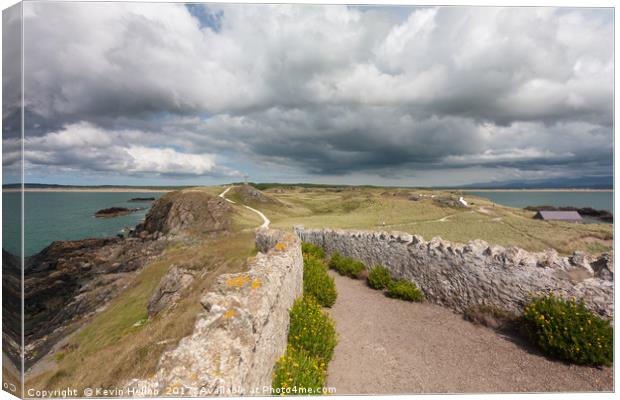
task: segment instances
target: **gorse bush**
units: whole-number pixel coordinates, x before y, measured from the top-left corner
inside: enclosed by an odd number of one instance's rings
[[[393,281],[388,284],[388,288],[387,295],[388,297],[400,299],[408,301],[417,302],[421,302],[424,298],[423,293],[419,290],[415,284],[409,281],[404,279]]]
[[[308,256],[314,257],[318,259],[323,260],[325,257],[325,253],[323,249],[321,247],[314,245],[310,243],[303,242],[302,245],[302,251],[304,258]]]
[[[337,271],[340,275],[347,276],[352,278],[356,278],[365,271],[365,267],[363,263],[354,259],[340,255],[337,251],[332,256],[329,263],[329,267]]]
[[[325,363],[319,359],[311,356],[308,352],[289,346],[286,352],[276,363],[272,378],[272,386],[278,394],[300,394],[299,392],[314,390],[325,386]],[[295,391],[287,393],[291,389]]]
[[[613,330],[609,322],[595,315],[586,308],[583,303],[573,300],[566,300],[560,297],[549,295],[551,296],[534,298],[525,308],[522,317],[527,335],[531,341],[539,347],[541,351],[548,355],[578,364],[601,365],[611,365],[613,358]]]
[[[322,394],[321,390],[325,384],[326,369],[327,363],[331,360],[337,339],[334,323],[330,316],[322,310],[322,306],[330,307],[334,304],[337,294],[334,280],[328,274],[324,259],[325,255],[322,248],[307,243],[302,243],[302,250],[304,261],[303,281],[304,285],[304,295],[295,301],[289,313],[290,321],[287,352],[276,362],[272,379],[272,386],[275,394],[287,395]]]
[[[293,348],[307,351],[310,356],[316,357],[326,364],[330,361],[337,342],[337,338],[334,323],[330,316],[323,312],[320,306],[313,296],[307,297],[305,296],[296,300],[290,312],[290,324],[288,342]]]
[[[328,275],[326,266],[322,261],[312,256],[304,257],[303,283],[304,297],[313,296],[322,307],[332,307],[336,300],[337,294],[334,279]]]
[[[382,266],[378,265],[373,267],[368,274],[367,281],[368,285],[372,288],[378,290],[382,290],[387,288],[392,281],[389,270]]]

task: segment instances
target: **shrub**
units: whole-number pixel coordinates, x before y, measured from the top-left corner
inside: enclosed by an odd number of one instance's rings
[[[308,352],[294,348],[289,346],[286,352],[276,363],[272,378],[272,386],[276,391],[277,394],[299,394],[300,390],[307,389],[314,390],[325,386],[325,363],[317,358],[310,356]],[[288,389],[293,389],[293,391],[287,393]]]
[[[348,257],[343,256],[336,252],[332,256],[330,260],[329,267],[337,271],[340,275],[347,276],[353,278],[357,278],[365,269],[365,265],[361,262]]]
[[[313,296],[322,307],[331,307],[336,302],[337,294],[334,279],[328,275],[326,266],[316,258],[311,256],[309,257],[305,257],[304,262],[303,278],[304,292],[304,296]]]
[[[330,361],[337,341],[336,333],[334,323],[330,316],[324,313],[317,301],[312,296],[308,297],[304,296],[296,300],[290,312],[290,325],[288,343],[294,348],[298,350],[304,350],[308,352],[310,356],[317,357],[325,364]]]
[[[393,281],[388,285],[388,289],[387,296],[392,298],[396,298],[408,301],[417,302],[421,302],[424,298],[423,293],[419,290],[415,284],[409,281],[404,279]]]
[[[367,282],[370,287],[377,290],[382,290],[387,288],[392,281],[390,274],[388,269],[382,266],[378,265],[373,268],[370,271],[367,278]]]
[[[303,242],[302,245],[302,252],[304,256],[304,257],[309,256],[315,257],[318,259],[322,260],[325,258],[325,254],[324,250],[320,247],[312,244],[310,243]]]
[[[582,302],[576,302],[574,298],[570,301],[551,295],[550,296],[534,298],[524,309],[523,316],[524,326],[530,340],[539,347],[542,352],[548,355],[578,364],[603,365],[611,365],[613,358],[613,330],[609,322],[595,315],[587,309]]]

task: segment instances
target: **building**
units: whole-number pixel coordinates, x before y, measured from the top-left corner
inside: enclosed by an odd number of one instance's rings
[[[576,222],[578,223],[583,222],[581,215],[576,211],[538,211],[534,217],[535,219],[539,219],[549,221],[557,221]]]

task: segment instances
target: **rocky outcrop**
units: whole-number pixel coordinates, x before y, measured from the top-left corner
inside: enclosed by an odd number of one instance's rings
[[[148,202],[155,201],[155,198],[153,197],[135,197],[137,198],[132,198],[127,201],[129,202]]]
[[[116,217],[130,214],[136,212],[146,209],[142,207],[131,208],[119,207],[112,207],[97,211],[94,216],[98,218],[105,218]]]
[[[152,379],[131,381],[127,386],[139,393],[157,393],[161,395],[191,396],[269,394],[262,391],[265,387],[270,389],[272,369],[276,361],[286,350],[290,309],[295,299],[302,294],[303,264],[299,240],[293,234],[267,230],[261,230],[257,236],[257,247],[263,251],[250,261],[246,273],[221,275],[201,300],[204,310],[197,316],[193,333],[179,342],[178,347],[162,355],[155,375]]]
[[[223,231],[227,229],[230,223],[231,206],[222,198],[211,195],[204,191],[198,190],[185,190],[168,193],[155,201],[146,216],[144,222],[137,227],[134,234],[140,236],[143,231],[143,236],[153,235],[158,236],[158,234],[169,236],[191,236]]]
[[[137,239],[103,238],[72,241],[56,241],[36,255],[26,259],[24,275],[24,298],[25,312],[24,325],[26,365],[30,365],[47,352],[54,344],[68,333],[72,323],[80,320],[103,306],[129,284],[138,270],[161,253],[164,242],[144,241]]]
[[[233,187],[231,191],[233,196],[237,197],[242,203],[247,204],[257,203],[268,204],[277,204],[281,203],[277,200],[264,194],[264,193],[250,185],[242,185]]]
[[[149,301],[147,307],[149,318],[153,317],[159,313],[162,310],[176,303],[181,297],[183,290],[189,286],[194,280],[195,276],[195,272],[189,269],[181,267],[175,265],[171,267],[169,271],[162,278]]]
[[[378,264],[387,267],[395,278],[404,278],[414,282],[421,288],[430,301],[461,311],[473,306],[486,305],[518,313],[534,294],[544,294],[553,293],[582,299],[591,310],[606,318],[613,318],[614,311],[613,298],[613,264],[611,255],[607,255],[594,259],[584,253],[576,253],[570,257],[560,257],[554,249],[535,254],[516,247],[507,248],[491,245],[479,239],[465,244],[454,243],[437,238],[427,241],[419,236],[400,232],[380,232],[309,229],[296,226],[295,231],[301,240],[323,247],[329,254],[336,252],[363,261],[368,268]]]
[[[21,329],[22,314],[21,291],[21,259],[3,249],[2,252],[2,314],[3,354],[7,356],[15,366],[19,366],[21,362],[21,348],[22,344]]]

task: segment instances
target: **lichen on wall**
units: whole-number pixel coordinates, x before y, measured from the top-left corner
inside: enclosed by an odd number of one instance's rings
[[[197,317],[193,333],[180,341],[176,349],[162,354],[156,374],[150,379],[142,380],[133,379],[127,386],[135,394],[166,396],[258,395],[269,395],[273,365],[286,349],[289,321],[289,310],[295,299],[302,294],[303,280],[303,263],[299,239],[294,234],[270,230],[260,230],[257,234],[257,248],[262,251],[250,261],[247,272],[222,275],[200,301],[205,309]]]

